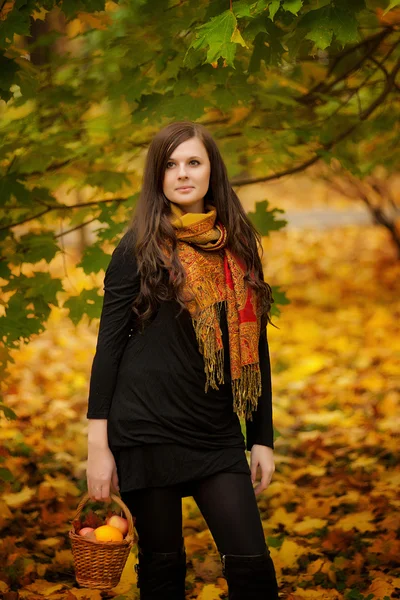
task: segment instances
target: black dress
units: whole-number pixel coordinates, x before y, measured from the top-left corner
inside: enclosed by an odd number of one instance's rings
[[[203,358],[199,350],[190,314],[186,309],[177,317],[180,308],[176,300],[162,303],[149,325],[140,333],[131,305],[140,288],[140,280],[133,251],[133,235],[130,230],[125,233],[113,253],[104,278],[104,297],[96,350],[91,371],[87,419],[108,419],[108,443],[116,462],[121,493],[141,488],[182,483],[184,492],[182,496],[189,496],[191,481],[222,471],[250,473],[244,449],[250,450],[254,443],[273,447],[271,376],[269,353],[266,332],[262,332],[259,345],[260,365],[262,377],[262,392],[252,421],[246,421],[246,443],[243,435],[239,418],[233,411],[226,312],[221,313],[221,327],[225,352],[225,380],[218,390],[210,388],[204,392],[206,378]]]

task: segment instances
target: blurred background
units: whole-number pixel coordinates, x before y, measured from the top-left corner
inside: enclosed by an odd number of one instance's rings
[[[203,123],[217,140],[233,186],[263,240],[265,278],[274,290],[273,323],[268,332],[272,368],[276,471],[267,490],[258,498],[265,534],[275,564],[282,599],[370,600],[400,598],[399,404],[400,392],[400,188],[399,163],[400,3],[395,0],[241,1],[136,0],[116,3],[99,0],[16,0],[0,2],[0,331],[0,598],[13,599],[138,598],[134,570],[136,552],[130,555],[119,585],[109,592],[83,589],[76,583],[68,533],[77,506],[86,489],[87,395],[102,302],[104,273],[113,250],[127,226],[140,191],[142,171],[148,145],[157,130],[172,121],[187,119]],[[192,498],[183,499],[185,543],[188,555],[187,598],[210,600],[228,597],[216,546]]]

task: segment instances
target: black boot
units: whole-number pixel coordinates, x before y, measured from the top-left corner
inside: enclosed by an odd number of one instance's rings
[[[224,555],[220,552],[223,572],[228,584],[228,596],[229,600],[278,600],[278,587],[274,565],[268,548],[262,555]]]
[[[186,555],[184,543],[182,537],[182,545],[177,551],[168,553],[162,553],[146,551],[138,546],[138,564],[134,567],[137,574],[137,586],[140,591],[140,600],[185,600]]]

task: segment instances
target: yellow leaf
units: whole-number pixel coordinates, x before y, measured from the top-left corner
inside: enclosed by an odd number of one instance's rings
[[[375,576],[373,581],[366,592],[366,595],[373,594],[375,595],[375,598],[382,598],[386,597],[391,598],[393,594],[396,590],[392,583],[385,579],[385,574]]]
[[[28,487],[24,487],[20,492],[16,493],[3,494],[3,499],[8,506],[12,508],[21,508],[25,504],[29,502],[35,495],[35,490]]]
[[[235,124],[241,121],[247,117],[251,109],[247,106],[237,106],[239,107],[234,107],[230,112],[230,118],[229,123],[230,125]]]
[[[242,46],[248,48],[248,47],[239,30],[236,26],[231,37],[231,42],[238,43]]]
[[[303,516],[312,515],[318,518],[325,518],[329,516],[331,512],[332,508],[331,498],[308,497],[305,501],[302,507],[301,514]]]
[[[293,526],[293,531],[300,534],[306,535],[313,532],[316,529],[323,528],[328,522],[328,520],[324,519],[308,517],[302,521],[298,523]]]
[[[11,121],[16,120],[22,119],[28,115],[36,109],[36,103],[32,100],[28,100],[19,106],[12,106],[9,108],[7,108],[6,119],[7,122]]]
[[[314,575],[317,573],[323,573],[327,574],[330,580],[334,583],[336,583],[336,574],[332,562],[324,558],[320,558],[308,564],[307,571],[308,575]]]
[[[105,14],[99,14],[95,15],[91,13],[85,12],[79,12],[78,15],[79,20],[90,27],[96,29],[106,29],[109,24],[111,23],[111,19],[109,15]]]
[[[46,18],[46,14],[50,11],[48,11],[42,7],[41,6],[40,10],[37,9],[32,12],[32,16],[34,20],[39,20],[44,21]]]
[[[332,507],[340,506],[342,504],[347,504],[358,503],[360,500],[360,493],[356,490],[351,490],[348,492],[338,497],[330,498],[329,501]]]
[[[336,410],[327,412],[322,411],[318,413],[305,413],[302,417],[303,421],[308,424],[323,425],[329,426],[339,424],[345,422],[345,416],[343,412],[339,410]]]
[[[370,472],[376,468],[377,458],[373,457],[360,456],[353,460],[352,461],[352,468],[369,468]]]
[[[384,391],[386,387],[386,380],[384,376],[377,373],[370,373],[363,377],[360,377],[357,383],[363,387],[371,391],[375,392]]]
[[[2,529],[6,523],[8,521],[12,519],[13,518],[13,514],[9,509],[5,501],[1,499],[0,500],[0,529]]]
[[[70,588],[68,594],[68,600],[75,598],[77,600],[102,600],[103,596],[102,595],[102,591],[97,589],[90,589],[86,588],[80,589],[74,588]]]
[[[285,539],[283,543],[278,552],[280,558],[285,567],[293,568],[297,566],[297,559],[303,554],[308,551],[305,548],[299,545],[295,542],[291,540]]]
[[[310,465],[308,466],[299,468],[292,471],[292,479],[295,481],[301,477],[308,475],[314,477],[319,477],[325,475],[326,471],[326,468],[315,465]]]
[[[297,360],[293,364],[288,370],[287,376],[288,375],[292,381],[300,380],[321,370],[330,366],[330,361],[325,354],[308,352],[306,356]]]
[[[336,522],[335,527],[346,531],[350,530],[354,528],[361,532],[370,531],[376,531],[376,525],[370,522],[375,518],[371,511],[362,511],[347,515]]]
[[[41,547],[46,548],[55,548],[60,546],[63,542],[61,538],[54,537],[50,537],[42,540],[37,540],[37,544]]]
[[[298,519],[298,515],[294,512],[287,512],[285,508],[280,506],[275,510],[273,511],[268,520],[269,525],[274,528],[278,528],[280,524],[282,524],[290,528]]]
[[[207,548],[208,544],[214,544],[212,536],[208,528],[205,530],[200,532],[194,535],[186,536],[185,539],[185,543],[186,549],[188,554],[192,554],[200,550]]]
[[[24,588],[36,593],[42,595],[46,597],[58,591],[65,589],[68,585],[60,583],[58,584],[51,583],[45,580],[38,580],[28,585]]]
[[[332,589],[317,588],[309,589],[302,589],[297,586],[295,594],[296,599],[301,600],[339,600],[339,598],[342,598],[342,595],[338,595],[338,592]]]
[[[0,593],[4,594],[5,593],[9,590],[9,586],[4,581],[0,580]]]
[[[78,35],[84,32],[85,28],[83,23],[77,18],[70,21],[70,22],[66,24],[66,32],[69,38],[73,38]]]
[[[207,584],[209,585],[205,585],[200,593],[197,597],[197,600],[220,600],[222,591],[221,588],[218,587],[213,584]]]
[[[52,562],[60,565],[69,566],[73,565],[73,558],[72,551],[68,549],[57,551],[56,551],[55,555]]]
[[[39,500],[49,499],[55,497],[64,497],[68,494],[77,497],[81,495],[81,491],[77,487],[77,486],[70,481],[65,477],[58,476],[57,478],[53,478],[47,474],[45,476],[46,481],[42,482],[39,487],[38,492]]]

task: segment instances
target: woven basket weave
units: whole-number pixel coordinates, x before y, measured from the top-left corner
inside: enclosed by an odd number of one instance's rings
[[[128,532],[122,542],[93,542],[74,532],[73,526],[69,533],[74,563],[76,581],[83,587],[105,590],[110,589],[118,585],[123,570],[132,547],[136,540],[132,515],[123,501],[116,495],[110,494],[111,499],[117,503],[123,510],[128,521]],[[73,521],[79,517],[84,506],[89,499],[89,494],[85,494],[79,504]]]

